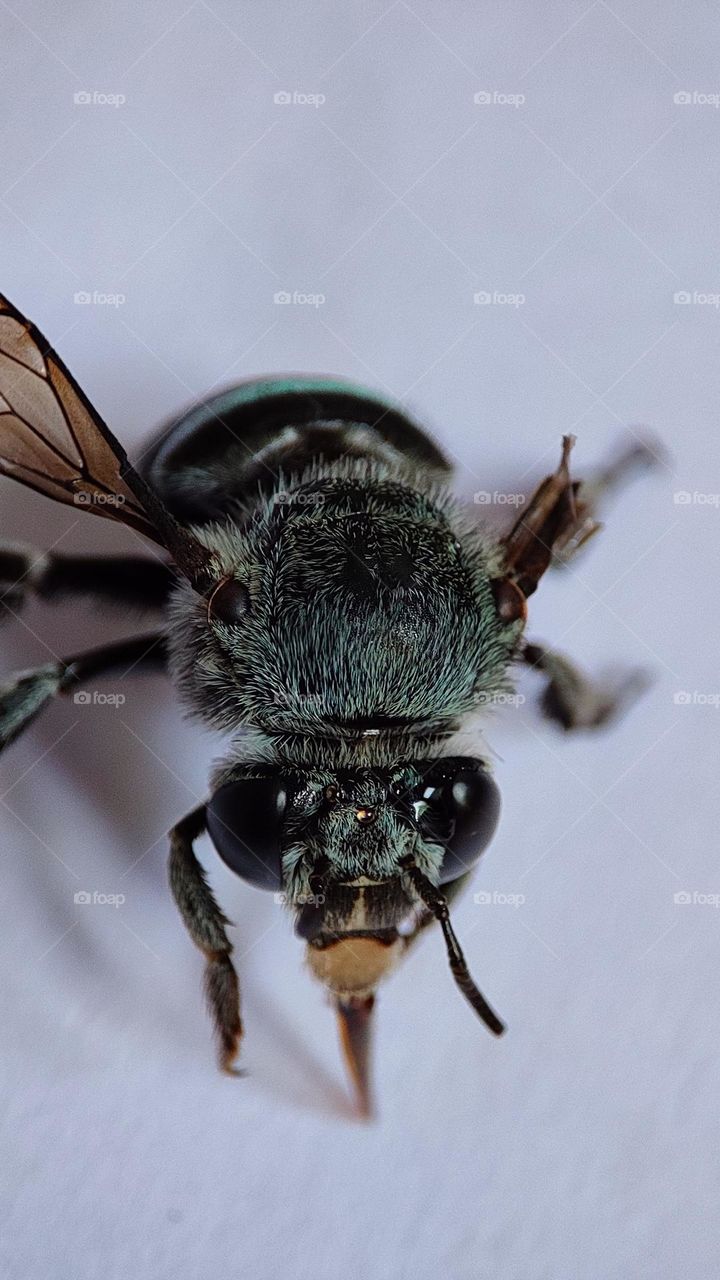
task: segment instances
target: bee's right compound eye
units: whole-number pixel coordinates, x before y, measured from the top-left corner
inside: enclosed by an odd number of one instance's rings
[[[288,787],[284,779],[271,778],[251,778],[228,783],[215,792],[207,807],[207,828],[218,854],[228,867],[243,879],[259,888],[279,890],[283,887],[281,841],[283,819],[288,805]]]

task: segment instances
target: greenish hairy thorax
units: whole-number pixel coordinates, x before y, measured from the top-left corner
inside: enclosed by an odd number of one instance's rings
[[[449,733],[462,717],[511,687],[508,672],[523,624],[504,624],[497,615],[491,583],[502,574],[502,552],[498,543],[476,527],[444,488],[425,483],[411,468],[404,474],[373,463],[345,461],[312,468],[284,481],[246,517],[197,527],[192,532],[211,552],[218,580],[231,576],[246,587],[250,607],[242,621],[231,625],[208,617],[207,602],[184,583],[177,587],[170,608],[169,643],[174,680],[189,709],[217,728],[234,732],[242,728],[274,739],[310,735],[344,737],[355,721],[428,735]]]

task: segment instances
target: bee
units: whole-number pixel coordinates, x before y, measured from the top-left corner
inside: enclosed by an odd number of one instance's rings
[[[342,1045],[361,1114],[371,1110],[370,1034],[376,990],[428,925],[438,922],[456,985],[493,1036],[505,1027],[472,978],[448,911],[496,831],[500,810],[499,790],[487,752],[461,754],[453,741],[471,716],[512,688],[512,669],[524,662],[544,679],[543,710],[566,730],[604,725],[638,689],[637,676],[609,688],[582,675],[563,655],[525,638],[527,601],[552,563],[570,559],[600,527],[596,518],[600,498],[653,450],[641,441],[584,485],[570,476],[571,436],[564,437],[560,460],[502,536],[483,531],[448,490],[453,468],[436,443],[403,410],[363,388],[327,377],[271,377],[243,382],[188,410],[158,433],[135,466],[47,341],[9,302],[0,298],[0,472],[60,502],[124,524],[162,550],[153,556],[73,556],[6,542],[0,546],[0,585],[4,605],[14,614],[29,593],[49,601],[78,595],[157,611],[158,630],[22,672],[0,689],[0,749],[14,740],[50,701],[112,671],[166,669],[187,709],[233,739],[227,755],[212,773],[208,797],[170,832],[169,883],[182,919],[205,960],[205,986],[223,1070],[234,1072],[242,1034],[239,988],[228,925],[193,846],[206,831],[221,860],[246,883],[275,892],[290,911],[311,971],[327,988],[337,1012]]]

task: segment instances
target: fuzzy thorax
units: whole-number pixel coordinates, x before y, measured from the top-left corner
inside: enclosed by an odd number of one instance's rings
[[[203,526],[194,532],[212,552],[219,577],[231,575],[248,590],[248,616],[235,626],[208,617],[207,602],[182,584],[172,602],[170,636],[171,666],[181,694],[194,710],[217,727],[234,730],[242,726],[274,736],[332,733],[358,724],[403,727],[418,731],[452,723],[504,686],[520,630],[499,620],[490,583],[499,570],[499,548],[472,529],[443,493],[429,494],[371,468],[346,474],[336,465],[284,486],[242,525],[230,523]]]

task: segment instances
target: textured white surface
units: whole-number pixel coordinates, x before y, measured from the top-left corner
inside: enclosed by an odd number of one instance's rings
[[[2,776],[3,1276],[191,1280],[200,1275],[526,1280],[703,1280],[718,1273],[718,910],[702,901],[676,906],[675,893],[717,894],[717,708],[673,695],[717,693],[717,506],[672,501],[674,492],[717,494],[718,309],[698,301],[675,305],[675,291],[717,291],[718,111],[707,103],[675,104],[675,93],[717,91],[717,12],[700,2],[674,10],[644,3],[455,4],[210,3],[98,6],[3,5],[0,287],[46,332],[123,441],[136,447],[158,420],[214,386],[257,372],[291,369],[342,373],[403,397],[459,459],[468,491],[527,485],[555,461],[561,432],[577,432],[576,467],[598,460],[629,423],[650,422],[673,452],[673,466],[625,493],[578,570],[545,584],[533,604],[531,630],[591,667],[647,665],[656,682],[635,713],[606,735],[565,738],[542,723],[532,701],[498,715],[492,734],[505,805],[504,822],[474,887],[525,896],[523,906],[460,904],[455,923],[482,986],[510,1023],[504,1041],[492,1043],[453,989],[439,937],[430,936],[381,997],[377,1044],[378,1123],[364,1129],[350,1118],[330,1010],[300,965],[300,948],[274,903],[223,875],[205,842],[200,849],[236,930],[244,990],[247,1079],[217,1077],[200,992],[200,963],[165,892],[165,830],[202,792],[217,741],[181,719],[158,680],[128,686],[124,708],[55,706],[2,762]],[[3,668],[11,670],[136,629],[132,619],[34,607],[3,632]],[[133,536],[2,485],[3,534],[76,549],[136,547]],[[77,889],[125,894],[123,907],[74,905]],[[273,304],[277,290],[325,294],[322,306]],[[525,294],[523,306],[473,304],[476,291]],[[76,291],[124,294],[122,306],[75,304]],[[276,92],[326,95],[321,105],[273,103]],[[526,95],[523,105],[473,103],[480,92]],[[75,93],[125,95],[123,105],[72,102]]]

